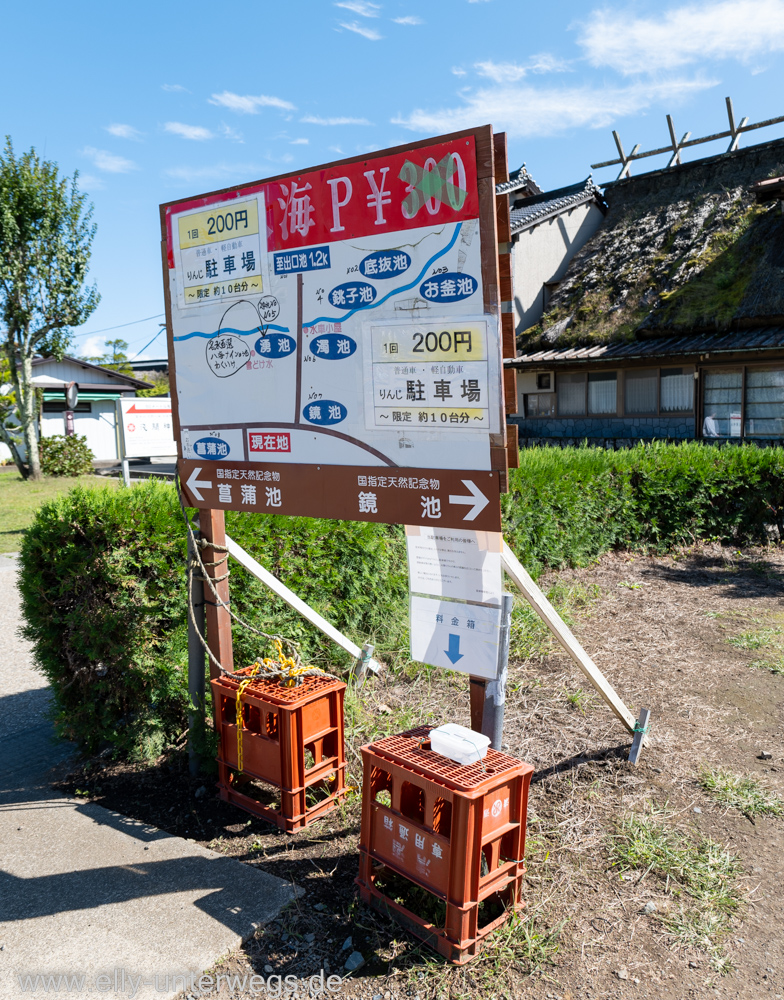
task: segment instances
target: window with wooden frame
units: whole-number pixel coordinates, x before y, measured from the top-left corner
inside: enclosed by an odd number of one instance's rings
[[[586,373],[557,373],[556,378],[557,411],[559,416],[585,415],[586,411]]]
[[[680,368],[652,368],[626,370],[624,377],[624,412],[629,415],[647,415],[652,416],[686,414],[693,412],[694,380],[693,373],[690,369]]]
[[[728,439],[771,440],[784,438],[784,364],[778,367],[742,366],[702,370],[702,438],[707,439]]]
[[[624,372],[624,413],[631,415],[656,415],[658,411],[659,373],[658,369],[635,369]]]
[[[588,414],[593,415],[615,415],[617,411],[617,372],[588,372]]]
[[[571,373],[557,374],[556,379],[557,412],[559,416],[590,415],[597,416],[617,414],[617,371],[605,372]]]
[[[62,413],[67,409],[65,400],[61,401],[45,401],[42,406],[42,413]],[[91,413],[91,402],[78,402],[73,412],[80,413]]]
[[[556,398],[555,393],[549,392],[541,392],[537,393],[529,393],[525,395],[525,415],[530,418],[555,416],[556,412]]]
[[[745,383],[745,415],[743,431],[744,437],[761,439],[784,438],[784,368],[776,369],[747,369]]]
[[[660,373],[660,413],[667,414],[692,413],[694,406],[694,373],[691,369],[677,368],[661,368]]]

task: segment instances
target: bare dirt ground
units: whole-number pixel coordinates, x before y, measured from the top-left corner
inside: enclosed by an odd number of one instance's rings
[[[94,760],[66,781],[66,789],[290,879],[306,890],[296,904],[222,963],[217,972],[307,976],[320,970],[341,975],[347,955],[359,950],[366,963],[345,982],[339,996],[355,998],[534,998],[544,1000],[711,997],[784,999],[784,817],[758,815],[750,820],[737,809],[719,804],[699,783],[700,768],[720,768],[758,781],[763,788],[784,797],[784,672],[780,673],[784,643],[784,551],[736,551],[709,546],[663,558],[613,554],[588,568],[551,575],[543,584],[558,587],[577,636],[633,710],[650,707],[651,725],[639,766],[628,764],[629,736],[574,666],[525,615],[516,619],[515,649],[529,654],[510,665],[504,750],[535,765],[529,808],[525,918],[493,936],[481,957],[460,969],[445,964],[399,927],[358,902],[355,886],[359,816],[358,797],[299,835],[287,836],[214,798],[212,779],[189,780],[185,755],[174,753],[152,765],[133,768]],[[360,775],[358,746],[383,733],[400,731],[420,722],[469,721],[467,682],[464,676],[411,671],[383,674],[348,701],[348,763],[355,783]],[[629,847],[628,824],[638,819],[674,838],[686,866],[666,872],[658,862],[620,865],[617,847]],[[718,905],[694,873],[727,871]],[[221,996],[251,996],[240,989],[225,989]]]

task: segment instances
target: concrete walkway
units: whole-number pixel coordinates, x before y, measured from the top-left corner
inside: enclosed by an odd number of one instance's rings
[[[29,648],[16,634],[20,619],[14,560],[0,555],[0,996],[5,1000],[57,992],[99,992],[106,996],[151,1000],[177,995],[204,971],[278,913],[298,891],[280,879],[97,806],[51,791],[52,775],[68,763],[70,749],[54,741],[45,714],[50,697],[42,678],[33,668]],[[39,980],[35,990],[35,976],[68,976],[60,982]]]

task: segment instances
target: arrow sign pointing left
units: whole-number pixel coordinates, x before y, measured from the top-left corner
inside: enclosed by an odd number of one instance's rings
[[[213,485],[212,481],[202,480],[197,479],[202,467],[196,467],[191,474],[186,483],[187,488],[189,489],[197,501],[203,501],[204,498],[199,489],[211,489]]]
[[[460,636],[455,634],[449,633],[448,649],[444,651],[450,661],[454,664],[464,656],[459,652],[460,640]]]
[[[463,520],[471,521],[475,519],[489,503],[489,499],[480,491],[473,481],[469,480],[461,480],[463,484],[470,492],[471,496],[459,495],[449,495],[449,503],[456,504],[468,505],[472,508],[464,515]]]
[[[136,404],[132,404],[126,411],[127,414],[137,414],[141,415],[154,414],[171,414],[171,406],[164,408],[147,408],[143,406],[136,407]]]

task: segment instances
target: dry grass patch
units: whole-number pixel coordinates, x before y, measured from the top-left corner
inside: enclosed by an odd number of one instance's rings
[[[667,812],[654,810],[648,815],[632,814],[623,820],[612,842],[610,853],[613,866],[621,873],[639,873],[640,881],[650,874],[660,883],[664,881],[664,893],[680,902],[677,912],[664,914],[658,918],[670,935],[674,946],[699,949],[706,952],[714,969],[723,973],[730,971],[731,966],[721,943],[729,928],[731,917],[741,909],[742,900],[736,883],[742,869],[738,859],[709,837],[701,837],[696,841],[678,829],[665,825],[668,818]]]

